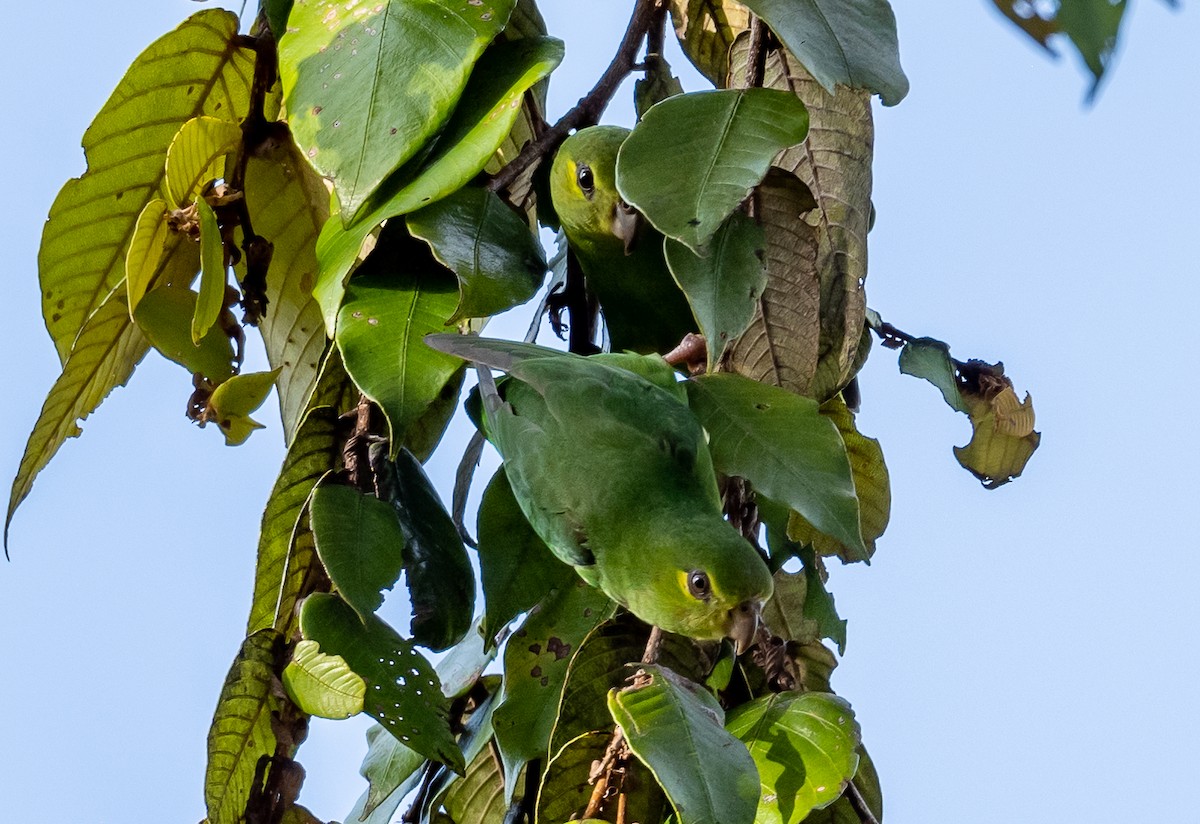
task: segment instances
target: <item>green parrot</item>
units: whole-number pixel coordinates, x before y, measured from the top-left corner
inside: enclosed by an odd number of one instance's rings
[[[686,396],[662,358],[621,354],[580,357],[512,343],[464,336],[436,335],[426,339],[433,347],[477,362],[486,432],[502,455],[508,478],[525,517],[558,558],[574,566],[580,576],[642,619],[667,631],[701,639],[732,638],[740,652],[752,643],[763,603],[772,595],[773,579],[760,554],[723,518],[719,493],[703,430],[686,404]],[[499,392],[487,365],[509,371]]]
[[[577,131],[563,143],[556,156],[550,174],[550,189],[554,206],[569,243],[581,264],[588,286],[602,307],[613,351],[629,350],[641,353],[666,353],[679,344],[684,335],[698,329],[687,300],[669,272],[663,253],[663,238],[636,210],[623,201],[615,186],[616,154],[630,130],[614,126],[596,126]]]

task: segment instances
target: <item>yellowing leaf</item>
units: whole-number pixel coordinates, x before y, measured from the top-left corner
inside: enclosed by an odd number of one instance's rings
[[[166,245],[173,237],[166,222],[167,203],[160,198],[154,198],[147,203],[138,217],[126,256],[125,269],[126,289],[129,314],[132,321],[138,303],[150,286],[159,264],[166,251]]]
[[[750,12],[745,6],[733,0],[671,0],[670,9],[676,33],[685,53],[699,71],[715,84],[722,84],[727,78],[730,48],[739,33],[749,28]]]
[[[969,413],[974,430],[972,440],[964,447],[954,447],[954,453],[960,464],[978,478],[986,488],[993,489],[1009,482],[1020,475],[1029,459],[1040,443],[1040,433],[1034,431],[1034,411],[1029,393],[1019,402],[1008,378],[1001,378],[1002,383],[991,382],[980,396],[968,397]]]
[[[43,231],[38,263],[45,322],[63,362],[86,320],[120,283],[126,272],[126,253],[146,203],[163,195],[166,152],[181,123],[202,114],[235,119],[245,116],[253,70],[253,53],[235,42],[239,19],[230,11],[205,9],[148,47],[135,61],[85,133],[83,143],[89,168],[82,177],[68,181],[56,198]]]
[[[225,158],[241,143],[242,131],[239,125],[231,120],[208,116],[191,118],[181,126],[168,148],[166,158],[166,191],[173,208],[180,208],[194,201],[206,183],[225,176]]]
[[[216,423],[225,435],[227,446],[242,445],[254,430],[263,428],[262,424],[250,418],[250,414],[264,402],[271,389],[278,374],[278,369],[273,371],[242,374],[230,378],[217,387],[209,399],[203,421]]]
[[[224,247],[215,213],[206,201],[200,199],[196,204],[200,227],[201,263],[201,273],[200,286],[190,330],[193,344],[197,346],[219,317],[224,304],[227,273],[224,258]]]

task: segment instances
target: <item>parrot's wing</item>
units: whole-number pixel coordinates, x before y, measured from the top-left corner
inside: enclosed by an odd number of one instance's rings
[[[569,353],[532,344],[476,336],[451,333],[435,333],[424,336],[426,344],[439,351],[450,354],[506,372],[510,372],[515,364],[529,359],[552,357],[578,357]]]

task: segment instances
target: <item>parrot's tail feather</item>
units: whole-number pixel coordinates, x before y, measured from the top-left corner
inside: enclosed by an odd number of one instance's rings
[[[481,397],[487,414],[493,416],[503,407],[503,401],[500,397],[496,383],[489,367],[476,361],[474,367],[478,375]]]

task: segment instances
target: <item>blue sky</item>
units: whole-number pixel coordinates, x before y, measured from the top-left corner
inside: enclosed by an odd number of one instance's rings
[[[956,356],[1003,360],[1019,391],[1032,391],[1043,441],[1022,479],[995,492],[986,492],[954,462],[950,446],[967,443],[970,427],[926,384],[897,374],[894,353],[877,348],[864,372],[861,429],[883,443],[893,481],[893,518],[871,567],[833,568],[830,585],[849,624],[849,646],[832,684],[852,702],[883,781],[888,822],[1181,820],[1191,805],[1200,717],[1196,707],[1200,558],[1191,518],[1200,448],[1190,430],[1199,396],[1190,373],[1198,292],[1194,245],[1199,234],[1196,87],[1200,74],[1200,14],[1151,0],[1132,2],[1122,47],[1094,108],[1081,105],[1086,83],[1071,54],[1051,62],[979,0],[973,3],[897,3],[901,53],[913,90],[900,107],[876,110],[875,227],[870,238],[869,303],[901,329],[947,340]],[[276,414],[264,407],[268,429],[230,450],[215,429],[198,430],[183,417],[190,379],[153,353],[58,455],[17,515],[10,540],[13,562],[0,564],[0,765],[0,809],[10,821],[153,822],[201,819],[205,736],[220,684],[244,630],[260,512],[283,454]],[[8,315],[0,345],[9,355],[0,407],[0,465],[9,479],[58,365],[40,317],[35,258],[43,219],[61,183],[84,170],[79,138],[136,53],[199,7],[188,0],[126,0],[102,4],[61,2],[7,8],[9,43],[0,55],[8,87],[0,147],[9,159],[2,221]],[[618,40],[628,0],[544,2],[551,31],[567,41],[567,58],[552,84],[551,115],[558,116],[588,88]],[[317,722],[299,757],[310,774],[301,799],[324,819],[342,819],[359,793],[364,722]],[[624,92],[606,120],[628,123],[632,109]],[[445,490],[449,469],[433,470]]]

